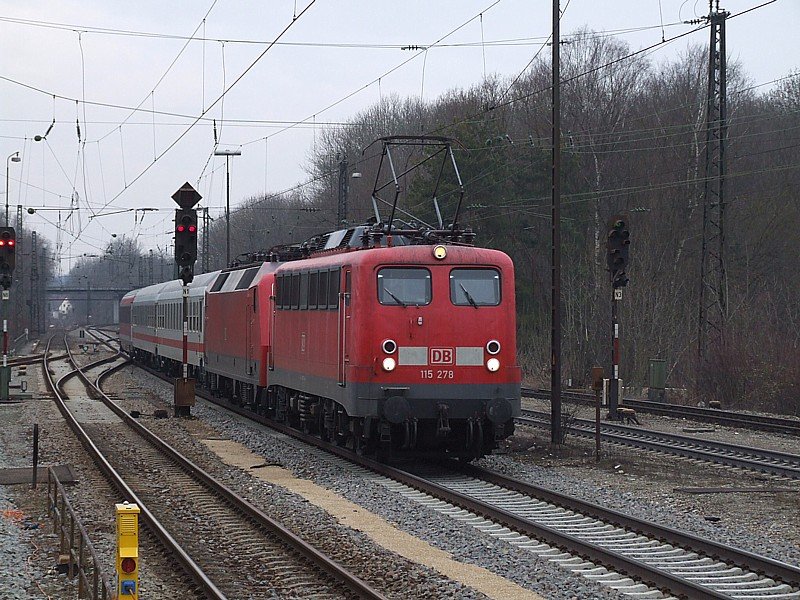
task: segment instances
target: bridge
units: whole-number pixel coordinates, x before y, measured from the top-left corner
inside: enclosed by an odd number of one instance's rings
[[[121,297],[136,287],[101,287],[97,288],[90,286],[79,287],[74,286],[48,286],[45,291],[48,315],[59,310],[64,300],[68,300],[75,315],[85,317],[88,323],[94,314],[96,320],[118,322],[119,318],[118,308]]]

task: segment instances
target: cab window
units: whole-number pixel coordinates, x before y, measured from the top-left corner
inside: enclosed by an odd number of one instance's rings
[[[377,278],[379,303],[386,305],[399,305],[403,306],[414,305],[426,305],[430,303],[432,297],[431,274],[426,268],[410,268],[388,267],[379,270]]]
[[[501,298],[500,289],[500,273],[495,269],[453,269],[450,273],[450,293],[452,304],[460,306],[494,306],[499,305]]]

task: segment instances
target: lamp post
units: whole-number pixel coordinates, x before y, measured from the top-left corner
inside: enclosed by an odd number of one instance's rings
[[[241,150],[217,150],[213,152],[215,156],[225,156],[226,160],[226,210],[225,214],[226,218],[226,267],[230,265],[230,181],[229,160],[231,156],[241,156]]]
[[[9,225],[9,180],[10,166],[9,161],[14,162],[21,162],[21,158],[19,156],[19,151],[13,153],[7,157],[6,182],[5,212],[5,226],[8,227]]]

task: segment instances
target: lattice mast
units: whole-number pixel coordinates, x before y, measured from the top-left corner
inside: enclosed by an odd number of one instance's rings
[[[724,257],[725,243],[724,217],[725,207],[724,189],[726,168],[725,150],[727,134],[726,51],[725,40],[725,20],[730,13],[719,8],[719,0],[710,0],[710,14],[705,19],[710,23],[710,39],[707,100],[706,109],[706,144],[703,201],[702,253],[698,343],[698,353],[701,359],[707,359],[712,349],[721,347],[724,343],[727,314],[727,286]]]

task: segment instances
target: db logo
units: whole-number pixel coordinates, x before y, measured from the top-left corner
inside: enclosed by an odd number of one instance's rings
[[[430,348],[430,364],[453,364],[454,352],[454,348]]]

